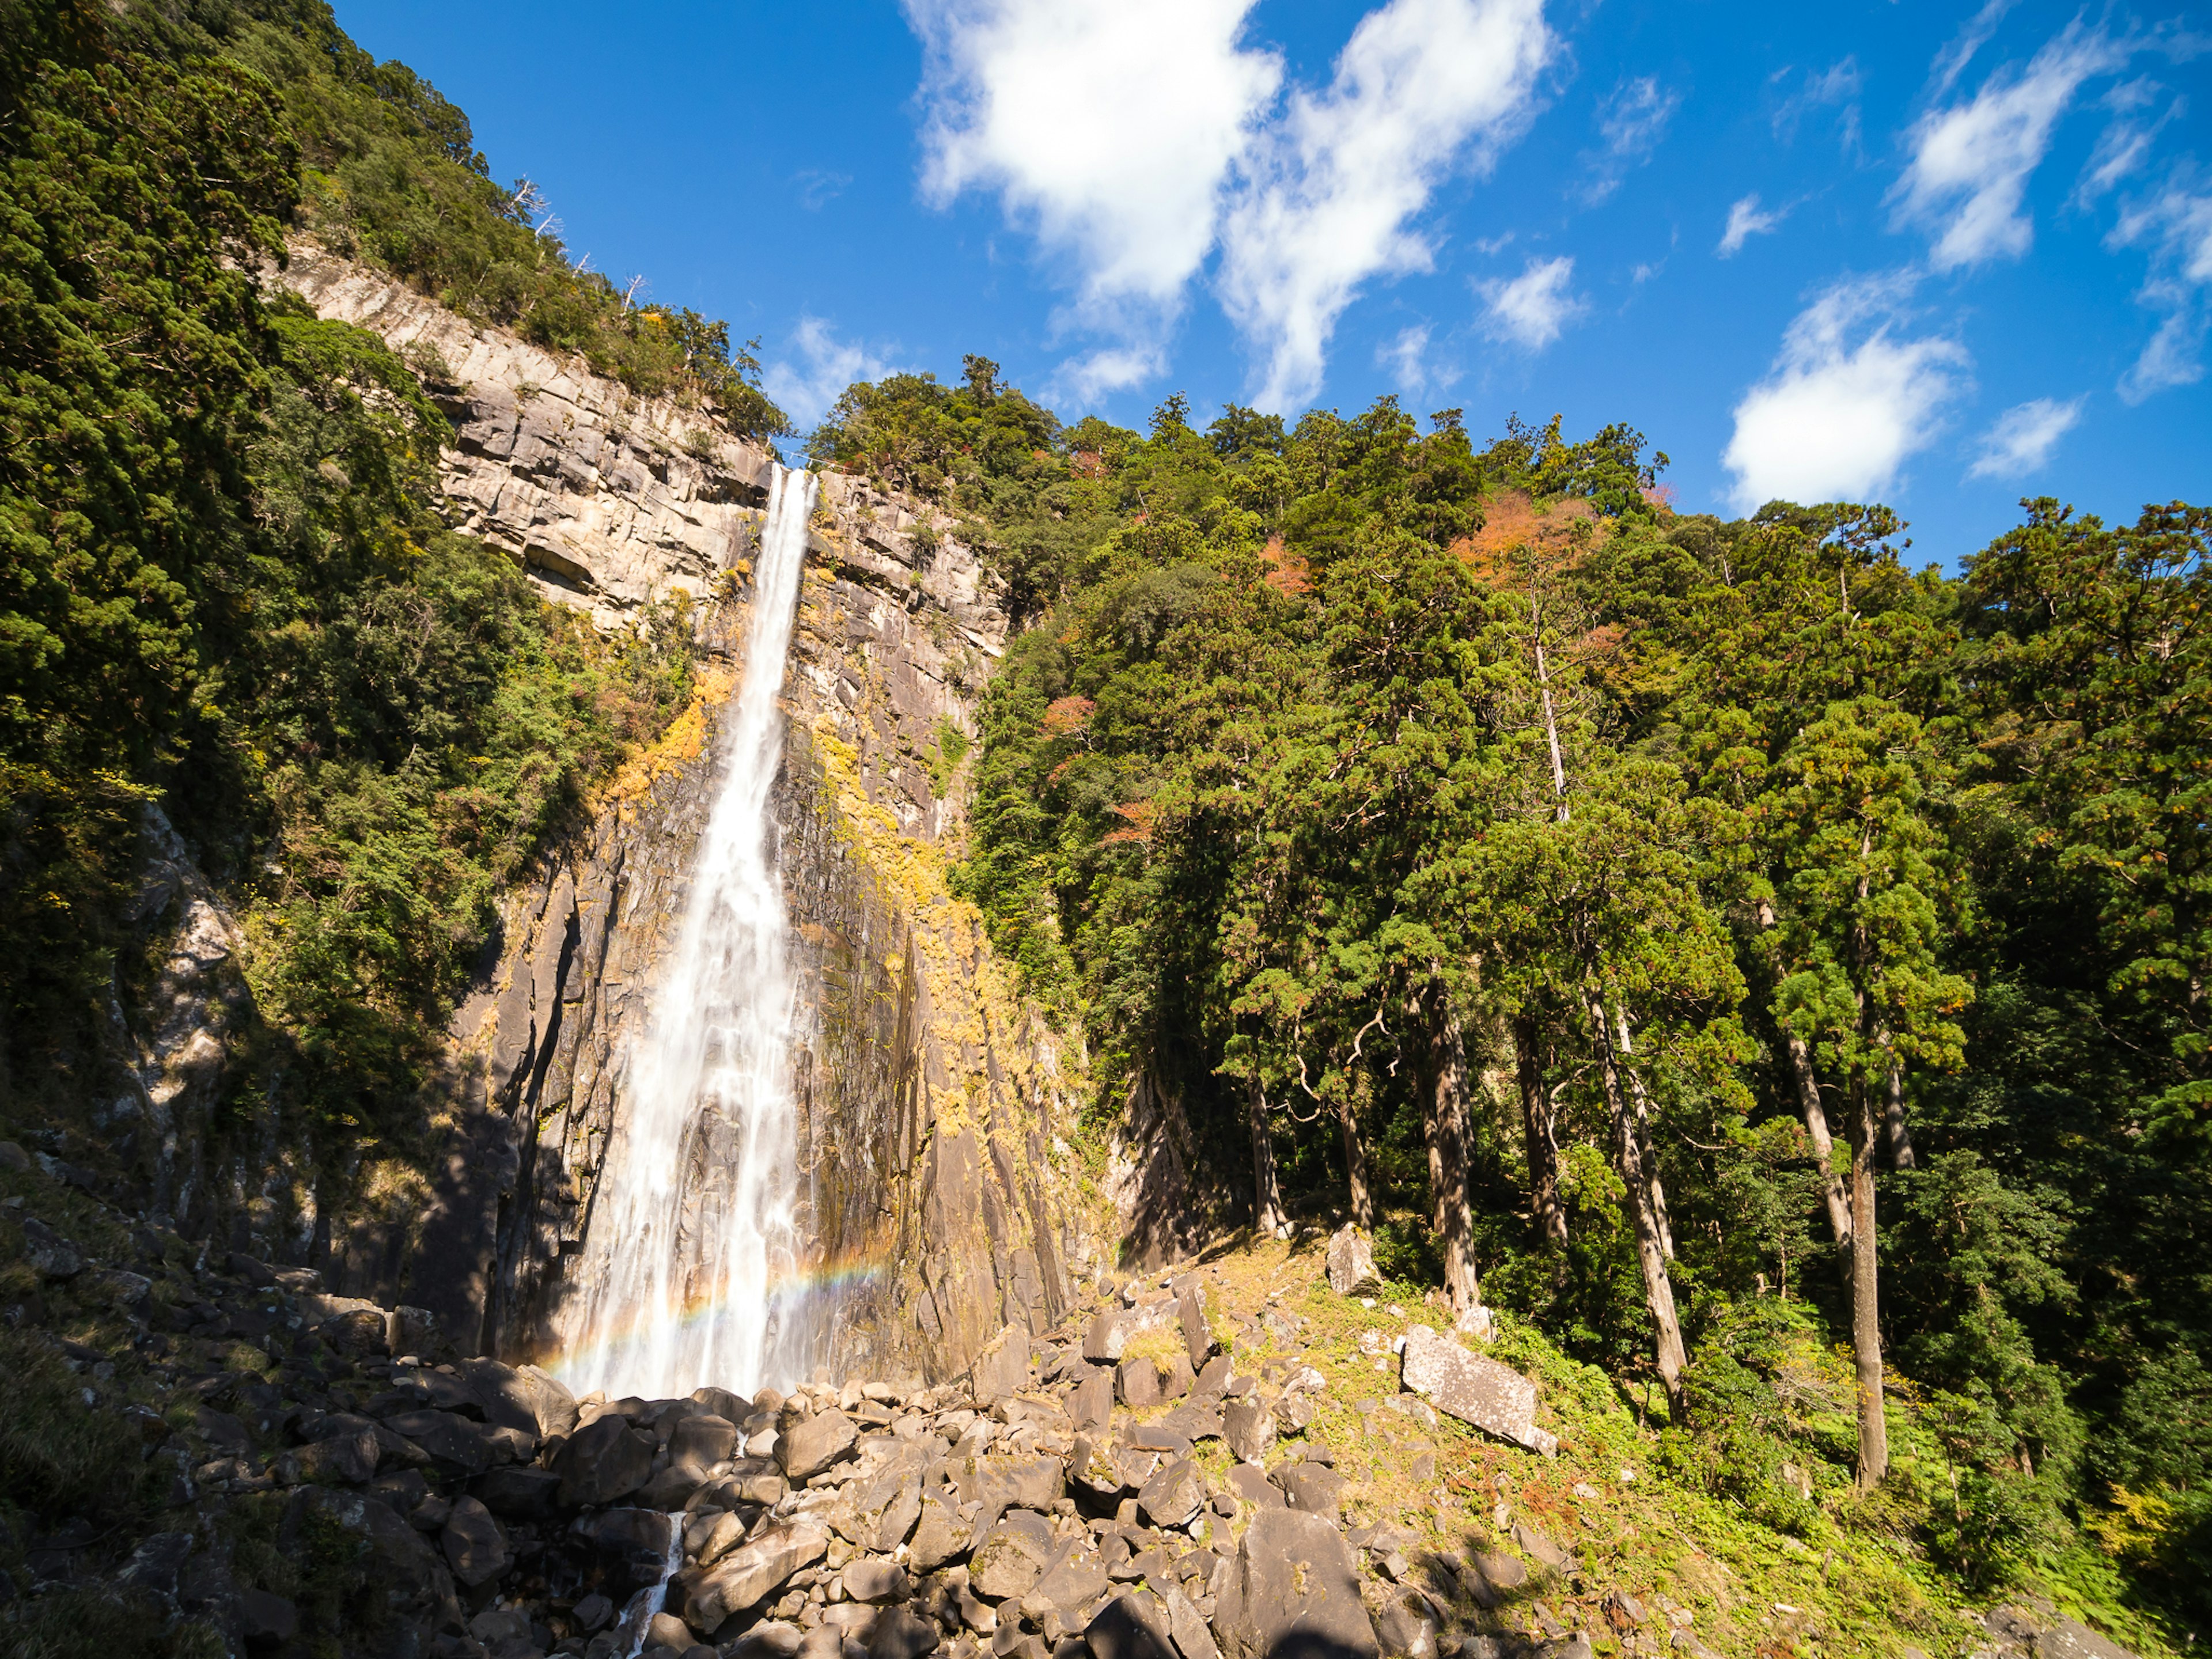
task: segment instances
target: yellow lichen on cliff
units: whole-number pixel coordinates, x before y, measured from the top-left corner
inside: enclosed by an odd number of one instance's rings
[[[729,701],[736,687],[736,671],[718,665],[701,672],[696,682],[693,699],[653,743],[623,763],[598,790],[590,805],[594,814],[619,809],[627,819],[636,799],[645,794],[662,775],[678,772],[698,760],[704,752],[709,729],[709,711]]]

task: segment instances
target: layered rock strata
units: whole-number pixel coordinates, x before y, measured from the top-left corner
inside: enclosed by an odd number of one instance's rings
[[[1064,1143],[1075,1086],[1059,1043],[1012,992],[970,908],[946,890],[944,850],[957,832],[974,699],[1006,638],[1008,621],[982,565],[943,519],[849,477],[823,479],[786,683],[787,747],[774,801],[804,1028],[794,1071],[823,1364],[960,1371],[1002,1325],[1042,1331],[1066,1306],[1070,1266],[1097,1253],[1076,1223]],[[549,1355],[565,1263],[580,1250],[631,1042],[642,1027],[719,773],[720,742],[771,456],[672,400],[646,400],[498,331],[475,327],[396,283],[304,246],[283,279],[324,313],[375,331],[427,375],[456,425],[440,475],[457,526],[513,551],[550,599],[587,609],[605,625],[678,588],[690,595],[708,663],[699,698],[659,745],[611,786],[591,828],[508,900],[477,988],[457,1013],[421,1175],[369,1182],[321,1229],[331,1279],[348,1291],[430,1309],[465,1352]]]

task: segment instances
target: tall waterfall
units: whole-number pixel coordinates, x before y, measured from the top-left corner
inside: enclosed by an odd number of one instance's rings
[[[720,792],[700,842],[680,931],[644,1034],[628,1060],[617,1115],[590,1218],[582,1267],[563,1320],[562,1374],[575,1389],[668,1399],[708,1383],[748,1394],[771,1382],[788,1386],[805,1361],[806,1333],[779,1311],[779,1288],[797,1288],[795,1124],[791,1071],[793,988],[786,959],[787,912],[772,854],[769,796],[781,761],[782,729],[778,705],[816,488],[813,474],[776,468],[761,539],[743,675],[722,757]]]

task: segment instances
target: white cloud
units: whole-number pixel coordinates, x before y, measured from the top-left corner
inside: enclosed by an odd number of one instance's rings
[[[1731,206],[1723,237],[1717,248],[1717,256],[1725,259],[1738,252],[1750,236],[1771,232],[1786,216],[1790,209],[1786,207],[1771,211],[1760,210],[1759,196],[1754,192],[1736,201]]]
[[[1905,460],[1930,441],[1942,409],[1961,388],[1969,360],[1962,346],[1942,336],[1898,338],[1910,278],[1891,277],[1839,284],[1820,295],[1790,325],[1772,371],[1736,405],[1735,431],[1723,460],[1736,478],[1733,500],[1745,512],[1778,497],[1803,503],[1876,497],[1891,489]]]
[[[1596,173],[1583,191],[1585,200],[1593,204],[1603,200],[1617,189],[1627,168],[1648,157],[1661,139],[1680,101],[1680,94],[1660,87],[1655,77],[1646,76],[1621,84],[1608,100],[1600,121],[1600,131],[1606,147],[1596,161]]]
[[[1983,436],[1981,453],[1969,472],[1975,477],[2016,477],[2036,471],[2046,462],[2060,439],[2078,423],[2086,398],[2077,398],[2064,404],[2045,397],[2021,404],[2006,411]]]
[[[762,386],[803,431],[817,425],[849,385],[859,380],[876,380],[892,371],[890,366],[855,343],[838,340],[830,323],[819,317],[803,315],[792,337],[791,346],[803,365],[781,358],[764,365]]]
[[[2013,8],[2017,0],[1989,0],[1937,56],[1933,69],[1933,98],[1945,95],[1984,45],[1990,39],[2002,18]]]
[[[2175,169],[2153,194],[2128,204],[2106,239],[2110,246],[2146,246],[2152,251],[2152,275],[2136,296],[2141,303],[2166,313],[2160,327],[2117,387],[2124,402],[2136,404],[2159,391],[2197,382],[2205,374],[2201,349],[2212,319],[2212,186],[2203,185],[2187,166]]]
[[[1121,0],[1109,6],[1071,6],[1051,0],[904,0],[909,20],[925,44],[925,193],[940,205],[971,188],[996,191],[1009,217],[1031,227],[1046,251],[1072,264],[1079,295],[1070,322],[1123,340],[1072,369],[1108,386],[1150,374],[1166,327],[1213,241],[1224,179],[1281,82],[1279,57],[1237,44],[1254,0]]]
[[[1376,366],[1390,371],[1393,383],[1404,395],[1418,398],[1430,391],[1448,388],[1461,377],[1457,369],[1434,364],[1431,357],[1431,331],[1427,324],[1413,324],[1401,330],[1397,335],[1378,345],[1375,354]]]
[[[1334,322],[1370,277],[1429,267],[1430,244],[1407,226],[1455,165],[1485,168],[1534,111],[1535,78],[1555,49],[1538,0],[1391,0],[1362,19],[1338,61],[1326,91],[1294,90],[1282,118],[1249,152],[1243,184],[1224,225],[1219,290],[1226,310],[1263,359],[1254,401],[1266,410],[1284,410],[1310,397],[1319,385]]]
[[[1807,73],[1801,89],[1778,106],[1771,122],[1776,137],[1786,142],[1793,142],[1801,124],[1811,112],[1828,106],[1842,110],[1839,127],[1841,146],[1847,154],[1857,149],[1860,140],[1860,113],[1857,101],[1863,81],[1855,57],[1848,56],[1826,70]],[[1771,84],[1785,79],[1788,70],[1771,77]]]
[[[1488,307],[1484,331],[1492,337],[1515,343],[1531,350],[1540,349],[1558,337],[1566,325],[1586,307],[1571,289],[1575,259],[1569,255],[1542,262],[1531,259],[1522,275],[1510,281],[1494,281],[1476,284]]]
[[[1912,130],[1912,160],[1891,194],[1894,224],[1917,223],[1934,235],[1933,264],[1945,270],[2026,252],[2033,240],[2033,222],[2021,208],[2027,182],[2048,150],[2053,129],[2083,82],[2124,62],[2126,53],[2100,32],[2085,33],[2076,21],[2045,46],[2021,74],[1993,74],[1971,101],[1926,113]]]

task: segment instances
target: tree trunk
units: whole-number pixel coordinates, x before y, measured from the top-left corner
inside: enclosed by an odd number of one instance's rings
[[[1444,1286],[1455,1315],[1480,1304],[1479,1281],[1474,1261],[1468,1174],[1469,1139],[1466,1103],[1467,1072],[1463,1032],[1451,1014],[1443,987],[1432,983],[1427,994],[1431,1060],[1425,1127],[1434,1225],[1444,1256]]]
[[[1349,1086],[1340,1093],[1336,1107],[1347,1179],[1351,1218],[1364,1234],[1372,1235],[1374,1212],[1369,1180],[1365,1150],[1358,1128],[1354,1102],[1355,1091]]]
[[[1784,1032],[1812,1153],[1821,1175],[1823,1195],[1836,1243],[1848,1256],[1853,1230],[1851,1208],[1843,1179],[1834,1168],[1832,1141],[1808,1048],[1802,1038],[1787,1030]]]
[[[1676,1258],[1670,1215],[1651,1138],[1650,1127],[1654,1115],[1643,1077],[1634,1066],[1624,1063],[1621,1068],[1634,1106],[1638,1144],[1650,1192],[1655,1217],[1665,1255],[1669,1261]],[[1633,1057],[1632,1030],[1625,1008],[1615,1007],[1619,1039],[1619,1052],[1624,1061]]]
[[[1524,1016],[1514,1023],[1517,1081],[1521,1097],[1532,1209],[1548,1245],[1563,1251],[1569,1240],[1559,1182],[1558,1149],[1552,1103],[1544,1089],[1538,1024],[1534,1018]]]
[[[1261,1234],[1272,1236],[1279,1231],[1283,1222],[1279,1189],[1264,1094],[1255,1073],[1249,1084],[1248,1110],[1251,1136],[1255,1194],[1255,1225]]]
[[[1886,1134],[1893,1169],[1912,1170],[1917,1168],[1917,1156],[1911,1139],[1903,1097],[1901,1068],[1893,1064],[1887,1073],[1885,1120]]]
[[[1594,987],[1586,990],[1588,1021],[1600,1066],[1600,1076],[1612,1121],[1614,1159],[1625,1188],[1623,1203],[1636,1237],[1639,1265],[1655,1330],[1656,1358],[1672,1412],[1679,1423],[1683,1406],[1680,1380],[1686,1361],[1661,1231],[1631,1102],[1623,1081],[1603,1000]]]
[[[1883,1364],[1880,1328],[1875,1172],[1877,1134],[1872,1092],[1863,1084],[1856,1087],[1850,1120],[1852,1237],[1850,1252],[1853,1346],[1857,1391],[1859,1445],[1858,1486],[1869,1491],[1885,1478],[1889,1460],[1883,1403]]]

